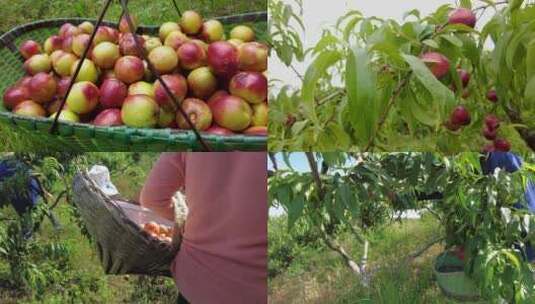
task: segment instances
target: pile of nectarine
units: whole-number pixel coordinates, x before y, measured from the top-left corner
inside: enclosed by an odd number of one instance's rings
[[[256,41],[254,30],[248,26],[240,25],[233,27],[227,38],[222,23],[216,20],[205,20],[195,11],[185,11],[178,22],[166,22],[161,25],[158,36],[131,34],[125,18],[121,20],[117,28],[100,25],[90,46],[90,36],[95,29],[92,23],[84,22],[76,26],[70,23],[63,24],[57,35],[50,36],[43,44],[30,40],[20,44],[20,53],[25,59],[24,68],[26,75],[6,90],[3,97],[5,107],[16,114],[35,117],[54,117],[59,110],[59,120],[94,124],[98,126],[126,126],[140,128],[169,128],[190,129],[189,125],[166,92],[163,86],[154,76],[143,59],[145,55],[172,93],[196,128],[200,131],[221,135],[240,133],[251,135],[266,135],[268,118],[267,92],[268,88],[267,71],[268,46]],[[89,44],[89,51],[67,99],[64,108],[60,109],[62,99],[65,95],[81,57]],[[142,43],[144,55],[139,52],[135,39]],[[134,25],[138,26],[137,19],[133,16]]]
[[[159,240],[164,242],[171,243],[172,241],[172,237],[173,233],[172,228],[164,225],[163,224],[161,225],[155,222],[151,221],[151,222],[146,223],[140,227],[152,237]]]

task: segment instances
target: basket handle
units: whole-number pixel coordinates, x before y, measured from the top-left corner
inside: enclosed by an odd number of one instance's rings
[[[179,19],[182,15],[182,13],[177,4],[176,0],[171,0],[174,5],[175,8],[179,17]]]
[[[63,98],[60,106],[54,118],[54,121],[49,131],[52,134],[57,131],[58,124],[58,120],[61,112],[72,89],[76,79],[87,56],[92,43],[96,35],[98,29],[101,24],[108,9],[110,5],[112,0],[107,0],[99,16],[95,27],[90,37],[89,42],[86,47],[78,63],[75,71],[71,78],[68,88]]]

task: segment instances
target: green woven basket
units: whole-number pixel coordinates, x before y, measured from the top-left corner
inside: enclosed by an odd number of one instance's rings
[[[30,118],[16,115],[6,110],[0,102],[0,125],[2,130],[15,133],[31,146],[27,149],[38,149],[42,151],[201,151],[202,147],[192,131],[169,129],[137,129],[124,126],[118,127],[99,127],[87,124],[70,123],[64,122],[59,123],[57,134],[50,134],[49,130],[52,124],[52,120],[43,118]],[[42,20],[19,26],[4,34],[0,38],[0,94],[24,75],[23,64],[23,59],[17,50],[20,43],[26,40],[31,39],[42,42],[48,37],[56,33],[61,25],[67,22],[77,24],[87,21],[96,22],[92,19],[78,18],[58,18],[60,19]],[[212,151],[230,151],[234,150],[251,151],[263,151],[267,149],[267,137],[238,135],[226,136],[203,134],[203,138]],[[216,18],[224,24],[250,23],[265,30],[267,19],[267,12],[257,12]],[[141,26],[137,32],[144,34],[158,34],[158,26]],[[102,25],[116,26],[116,23],[104,21]]]

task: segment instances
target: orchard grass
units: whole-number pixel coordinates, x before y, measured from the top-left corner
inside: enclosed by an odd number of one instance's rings
[[[402,261],[405,257],[421,248],[437,235],[438,222],[432,216],[425,216],[420,220],[406,220],[389,226],[382,230],[370,233],[369,271],[373,274],[369,290],[364,288],[343,262],[340,256],[328,249],[320,242],[297,248],[292,248],[292,261],[288,269],[277,269],[281,271],[275,276],[273,266],[274,261],[270,251],[269,303],[332,303],[336,304],[393,303],[413,303],[417,304],[432,303],[443,304],[458,303],[447,298],[442,294],[433,277],[432,265],[435,257],[443,250],[443,246],[439,244],[433,246],[421,256],[408,263]],[[269,225],[270,247],[280,233],[287,233],[286,216],[276,219],[270,218]],[[353,256],[359,258],[363,248],[350,234],[340,236],[341,245]]]

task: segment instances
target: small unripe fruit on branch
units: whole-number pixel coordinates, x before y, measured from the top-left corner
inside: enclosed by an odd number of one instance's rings
[[[457,106],[452,113],[450,117],[450,122],[454,125],[465,126],[470,124],[471,120],[471,116],[469,112],[465,107],[461,105],[462,106]]]
[[[482,132],[484,137],[488,140],[495,140],[497,136],[497,129],[492,129],[487,126],[484,126],[483,128],[483,132]]]
[[[464,88],[467,87],[470,81],[471,76],[466,70],[462,69],[458,69],[457,71],[462,84]]]
[[[511,145],[509,141],[505,139],[496,139],[494,142],[494,146],[496,150],[496,151],[505,152],[509,152],[511,149]]]
[[[498,100],[497,94],[495,90],[490,90],[487,94],[487,99],[490,101],[494,103],[496,103]]]
[[[500,121],[496,116],[492,115],[489,115],[485,117],[485,124],[488,128],[493,130],[498,129],[500,125]]]

